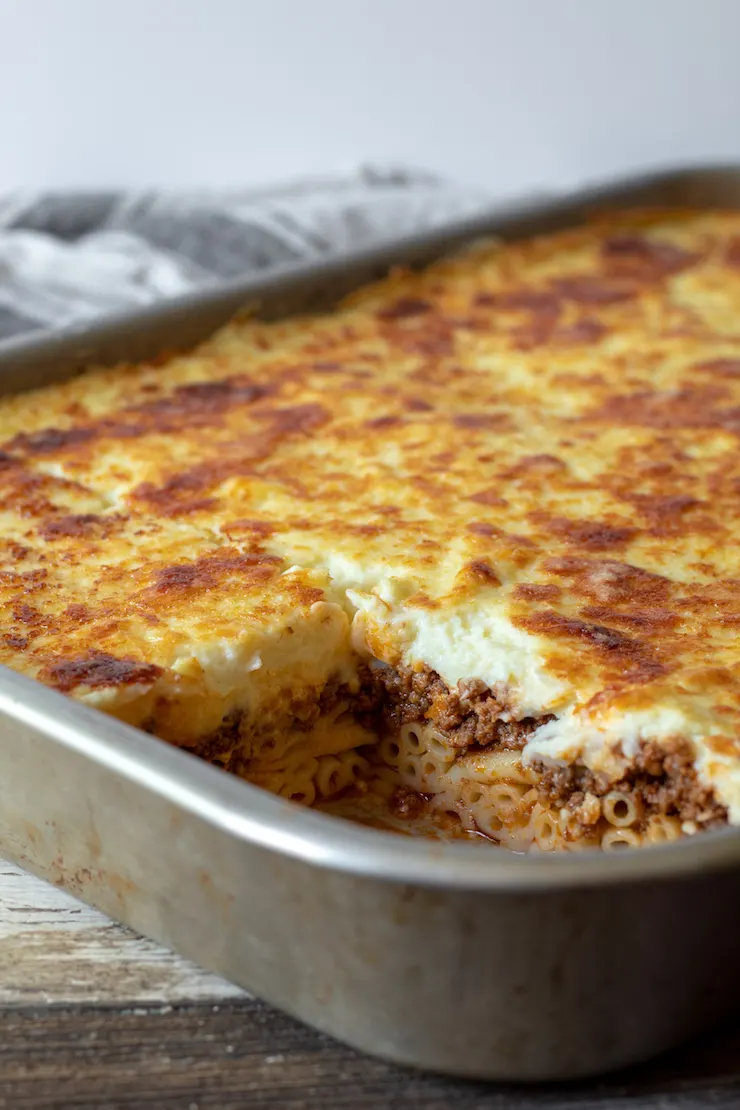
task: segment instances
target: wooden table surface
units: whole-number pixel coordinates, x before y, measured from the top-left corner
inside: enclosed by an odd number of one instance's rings
[[[229,984],[109,920],[54,887],[28,876],[13,864],[0,862],[0,1110],[95,1108],[141,1110],[236,1110],[243,1107],[282,1110],[567,1110],[616,1110],[639,1107],[649,1110],[738,1110],[740,1106],[740,1025],[719,1032],[656,1063],[595,1082],[534,1088],[453,1081],[408,1071],[360,1055],[282,1015]]]

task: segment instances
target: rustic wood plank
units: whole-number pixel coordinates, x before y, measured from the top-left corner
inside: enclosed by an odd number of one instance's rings
[[[0,1004],[65,1003],[169,1003],[239,997],[241,990],[217,976],[208,974],[181,957],[119,925],[59,889],[28,874],[12,863],[0,861]]]
[[[653,1064],[597,1083],[531,1088],[464,1083],[413,1073],[360,1055],[278,1013],[153,942],[141,938],[49,884],[33,878],[14,865],[0,861],[0,1108],[46,1110],[179,1108],[233,1110],[242,1106],[303,1110],[547,1110],[736,1110],[740,1105],[740,1025]]]
[[[77,1110],[88,1106],[100,1110],[148,1110],[240,1110],[244,1107],[283,1110],[637,1110],[735,1110],[740,1104],[740,1026],[658,1063],[595,1083],[538,1087],[469,1083],[416,1073],[362,1056],[249,998],[223,1004],[119,1010],[100,1008],[17,1008],[0,1013],[0,1108],[10,1110]]]

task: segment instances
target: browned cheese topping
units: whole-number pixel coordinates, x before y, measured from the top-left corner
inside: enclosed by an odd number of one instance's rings
[[[740,449],[740,213],[653,210],[605,215],[584,227],[509,245],[488,247],[415,273],[400,272],[348,299],[335,312],[274,323],[238,320],[192,352],[99,371],[0,402],[0,661],[179,744],[275,731],[334,688],[360,698],[359,661],[380,660],[363,695],[391,725],[422,719],[445,731],[461,754],[493,744],[512,752],[532,744],[537,730],[572,721],[572,733],[543,731],[544,791],[557,798],[601,789],[594,737],[638,762],[618,780],[644,794],[682,782],[680,809],[692,819],[716,803],[740,817]]]

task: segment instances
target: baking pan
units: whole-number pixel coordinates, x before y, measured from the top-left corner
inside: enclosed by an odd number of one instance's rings
[[[584,1076],[647,1058],[721,1017],[736,1000],[740,986],[740,830],[728,829],[634,852],[521,856],[472,844],[424,841],[357,826],[288,803],[0,666],[0,850],[34,872],[315,1026],[361,1049],[400,1062],[469,1077],[536,1080]],[[638,204],[740,206],[739,167],[683,170],[602,187],[583,195],[530,202],[428,235],[354,256],[252,280],[57,336],[11,342],[0,350],[0,388],[9,392],[68,376],[87,363],[134,359],[193,344],[246,304],[270,317],[331,304],[337,297],[398,263],[421,264],[480,236],[515,237],[576,223],[593,207]]]

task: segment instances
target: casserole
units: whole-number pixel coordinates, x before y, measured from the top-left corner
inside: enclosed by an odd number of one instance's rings
[[[89,900],[352,1043],[394,1058],[465,1074],[530,1078],[584,1074],[646,1055],[695,1027],[729,1000],[738,980],[730,940],[733,904],[737,906],[736,833],[724,831],[607,861],[600,857],[521,860],[465,844],[413,841],[342,824],[266,795],[7,671],[2,676],[4,780],[3,842],[17,859],[83,893]],[[105,324],[84,335],[9,346],[4,356],[7,390],[20,386],[62,378],[81,365],[144,358],[177,341],[188,343],[209,332],[251,295],[269,316],[298,308],[318,292],[327,300],[398,261],[422,262],[487,231],[513,236],[538,228],[538,214],[518,212],[442,235],[423,245],[403,246],[362,259],[351,274],[346,264],[328,267],[329,290],[315,273],[274,278],[261,289],[236,288],[208,298],[143,314],[141,320]],[[697,203],[709,209],[730,193],[731,173],[680,174],[610,192],[608,204],[679,203],[705,189]],[[541,210],[539,226],[569,225],[583,210],[608,198],[602,195]],[[703,916],[683,915],[681,929],[666,931],[666,921],[688,897],[702,897]],[[45,426],[17,431],[16,449],[44,452]],[[476,999],[465,1019],[449,1032],[449,1011],[460,991]],[[111,652],[85,673],[87,691],[101,690]],[[314,579],[297,583],[300,598],[322,605]],[[123,688],[142,688],[153,675],[127,672]],[[102,515],[75,503],[59,519]],[[45,479],[68,484],[73,476],[44,466]],[[492,1028],[494,1012],[507,1012],[506,1030]],[[194,550],[205,537],[195,529],[186,538]],[[319,951],[326,936],[337,936],[330,951]],[[315,620],[340,618],[320,609]],[[70,671],[53,684],[64,690]],[[52,542],[69,541],[62,528]],[[34,764],[49,774],[33,775]]]

